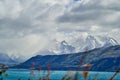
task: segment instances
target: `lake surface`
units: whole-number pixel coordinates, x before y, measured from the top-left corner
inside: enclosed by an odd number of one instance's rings
[[[45,76],[46,78],[47,72],[48,71],[40,71],[40,74],[38,71],[34,71],[35,75],[31,75],[29,70],[9,70],[6,72],[8,75],[9,76],[5,76],[5,74],[1,74],[3,75],[1,76],[0,77],[4,79],[2,80],[29,80],[29,78],[32,78],[30,80],[39,80],[40,77],[44,78]],[[109,78],[115,73],[113,72],[89,72],[89,76],[87,80],[94,80],[92,79],[96,76],[94,75],[97,75],[97,80],[109,80]],[[61,80],[62,78],[65,74],[68,75],[68,71],[51,71],[50,78],[52,80]],[[83,76],[81,71],[79,71],[78,78],[79,76],[79,80],[84,80]],[[114,80],[120,80],[120,72],[115,78]],[[72,71],[72,78],[74,78],[74,73],[75,75],[76,71]]]

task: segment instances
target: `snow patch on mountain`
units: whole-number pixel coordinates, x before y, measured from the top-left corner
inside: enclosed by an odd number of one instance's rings
[[[55,34],[55,36],[51,39],[50,44],[49,44],[45,47],[47,48],[43,50],[39,50],[36,54],[35,52],[35,55],[54,55],[67,54],[74,53],[83,52],[87,49],[86,48],[89,50],[96,49],[94,48],[107,47],[117,45],[119,45],[117,41],[114,39],[105,35],[93,35],[86,32],[73,32],[71,33],[61,33]]]
[[[88,35],[83,37],[83,35],[80,35],[80,36],[76,38],[75,36],[73,37],[69,37],[68,39],[60,41],[56,39],[54,43],[53,42],[54,46],[53,44],[50,49],[47,51],[49,51],[55,54],[66,54],[71,53],[84,52],[87,47],[89,51],[90,50],[97,48],[104,47],[106,47],[116,45],[118,45],[117,41],[115,39],[108,37],[97,36],[93,36],[88,34]]]
[[[11,59],[18,63],[24,62],[26,59],[23,55],[19,54],[12,54],[8,55]]]
[[[8,64],[15,63],[15,61],[11,59],[8,55],[4,53],[0,53],[0,64]]]

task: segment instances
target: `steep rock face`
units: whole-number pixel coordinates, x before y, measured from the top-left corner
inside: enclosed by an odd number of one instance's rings
[[[79,64],[80,64],[80,60],[82,57],[86,52],[82,52],[82,53],[71,54],[55,55],[48,55],[44,56],[38,55],[36,56],[31,58],[25,62],[13,67],[14,68],[27,68],[27,69],[31,67],[31,63],[34,62],[35,64],[35,68],[37,68],[39,64],[40,66],[41,64],[42,69],[47,69],[47,63],[50,63],[51,65],[51,69],[56,70],[68,70],[70,69],[75,70],[77,69]],[[119,60],[120,62],[120,45],[116,45],[116,46],[105,47],[104,49],[104,47],[95,49],[87,52],[88,55],[86,56],[85,57],[83,61],[83,65],[87,63],[91,63],[92,65],[91,70],[96,71],[115,71],[117,67],[120,67],[117,65],[120,65]],[[81,68],[80,70],[82,70]]]

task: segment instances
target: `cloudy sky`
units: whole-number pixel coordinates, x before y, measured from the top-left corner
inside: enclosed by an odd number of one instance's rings
[[[88,33],[92,35],[100,35],[112,37],[118,41],[120,43],[120,15],[120,1],[118,0],[0,0],[0,52],[4,53],[15,54],[21,54],[25,56],[32,56],[34,53],[47,49],[54,39],[58,38],[60,36],[64,39],[63,35],[75,33],[77,34],[84,33]]]

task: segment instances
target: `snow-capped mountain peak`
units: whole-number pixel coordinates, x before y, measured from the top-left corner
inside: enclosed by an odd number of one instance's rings
[[[58,35],[58,33],[53,39],[52,37],[51,41],[45,49],[43,51],[42,49],[40,50],[36,53],[34,54],[41,55],[53,55],[51,54],[55,55],[54,54],[58,55],[63,54],[67,54],[74,53],[83,52],[87,49],[86,48],[89,50],[96,49],[94,48],[107,47],[117,45],[119,45],[117,41],[114,39],[113,38],[101,35],[92,35],[86,32],[73,32],[71,33],[63,33]]]
[[[65,40],[61,42],[61,45],[68,45],[68,44]]]
[[[56,54],[66,54],[71,53],[84,52],[87,47],[89,49],[87,50],[92,50],[93,49],[102,47],[106,47],[114,45],[118,45],[117,41],[115,39],[108,37],[97,36],[87,35],[87,37],[81,37],[83,38],[79,37],[75,38],[73,36],[73,39],[71,41],[68,39],[65,40],[65,39],[62,41],[57,41],[53,43],[55,43],[52,47],[51,45],[52,48],[48,49],[51,51]]]
[[[26,59],[23,55],[19,54],[12,54],[8,56],[10,57],[10,58],[15,61],[19,63],[25,61]]]

